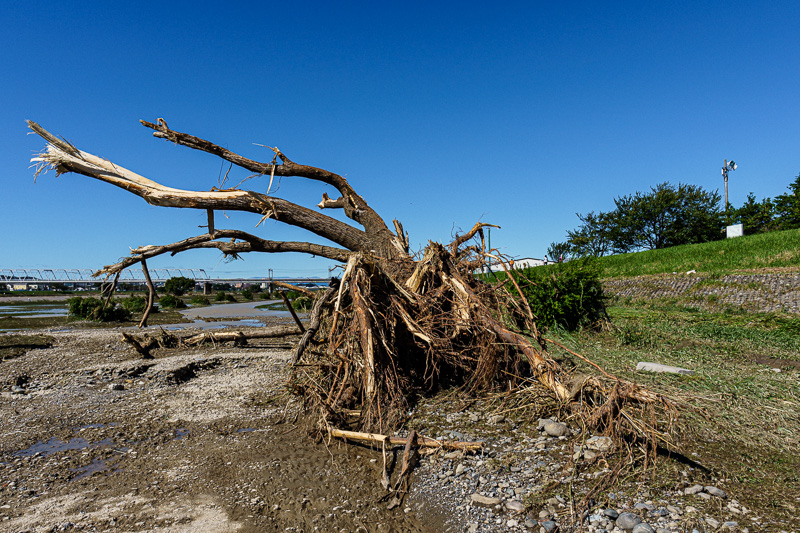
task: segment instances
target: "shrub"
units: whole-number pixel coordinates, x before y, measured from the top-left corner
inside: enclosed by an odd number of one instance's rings
[[[593,324],[606,316],[604,303],[605,299],[600,280],[601,270],[595,258],[587,257],[563,263],[531,268],[513,273],[536,318],[537,324],[546,327],[557,325],[570,331]]]
[[[216,294],[214,301],[219,302],[223,302],[225,301],[227,296],[225,292],[221,291]]]
[[[191,299],[190,303],[195,306],[205,306],[212,305],[210,301],[207,297],[203,296],[195,296]]]
[[[189,278],[183,277],[172,277],[165,282],[164,289],[167,293],[177,296],[180,296],[192,290],[195,284],[195,281]]]
[[[142,296],[138,296],[133,294],[127,298],[121,301],[121,305],[131,313],[141,313],[146,309],[147,305],[147,298]]]
[[[296,310],[304,311],[308,311],[312,306],[312,299],[307,296],[299,296],[292,301],[292,307]]]
[[[224,298],[225,301],[230,302],[236,303],[237,301],[234,295],[232,294],[226,294]]]
[[[180,299],[170,294],[162,296],[159,300],[159,305],[165,308],[187,308],[186,304]]]
[[[125,321],[130,319],[131,313],[123,307],[119,306],[116,302],[112,302],[103,309],[103,300],[90,297],[86,298],[80,297],[75,297],[68,300],[69,311],[69,315],[78,318],[104,322],[109,322],[113,321],[120,322]]]
[[[243,299],[248,300],[253,300],[253,292],[249,289],[243,289],[241,293]]]

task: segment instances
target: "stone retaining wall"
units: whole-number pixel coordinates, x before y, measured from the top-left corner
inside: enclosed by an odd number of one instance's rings
[[[679,299],[683,304],[706,309],[719,310],[731,307],[738,308],[753,312],[777,312],[800,313],[800,273],[769,273],[765,274],[733,274],[718,277],[694,274],[653,275],[630,278],[607,279],[602,282],[607,296],[623,298],[628,297],[634,300]]]

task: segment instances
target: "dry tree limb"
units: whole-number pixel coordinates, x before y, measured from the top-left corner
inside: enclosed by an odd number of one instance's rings
[[[144,345],[128,333],[122,331],[122,337],[123,341],[129,344],[141,355],[143,359],[152,359],[155,357],[149,352],[154,348],[158,347],[158,342],[154,339],[149,339],[148,343]]]
[[[322,310],[331,300],[336,291],[332,287],[322,293],[316,300],[312,309],[310,322],[296,348],[292,360],[292,364],[297,364],[303,353],[321,326],[322,318]]]
[[[408,481],[410,474],[416,463],[416,454],[413,448],[416,444],[417,438],[417,432],[412,429],[408,436],[403,455],[401,470],[394,488],[392,500],[387,507],[390,510],[402,504],[404,498],[408,491]]]
[[[386,442],[391,446],[405,445],[408,441],[408,438],[398,437],[394,437],[376,433],[370,433],[342,430],[335,428],[328,428],[329,433],[332,437],[355,441],[375,445],[381,445]],[[483,443],[479,442],[474,442],[443,440],[437,440],[417,435],[416,440],[416,445],[421,447],[432,448],[438,448],[450,450],[459,450],[467,452],[473,452],[480,451],[483,447]]]
[[[305,287],[301,287],[296,285],[285,282],[279,281],[273,281],[272,284],[277,287],[285,288],[297,292],[299,292],[309,297],[314,297],[314,292]]]
[[[185,345],[194,346],[209,342],[215,343],[228,342],[240,342],[254,339],[275,338],[297,335],[301,333],[295,326],[275,326],[245,333],[240,331],[226,332],[206,332],[181,339]]]
[[[294,309],[291,302],[288,297],[283,291],[279,292],[281,297],[284,302],[286,308],[289,312],[297,325],[301,332],[301,333],[305,333],[305,328],[302,322],[299,318]]]
[[[156,293],[155,288],[149,273],[145,259],[140,260],[141,265],[148,289],[148,303],[138,326],[140,328],[147,326],[147,320],[153,308]]]

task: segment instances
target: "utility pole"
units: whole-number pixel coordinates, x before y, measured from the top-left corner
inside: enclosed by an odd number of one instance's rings
[[[737,165],[732,159],[729,163],[725,158],[724,163],[722,170],[722,174],[724,178],[725,194],[725,211],[727,212],[729,207],[728,196],[728,171],[736,171]]]

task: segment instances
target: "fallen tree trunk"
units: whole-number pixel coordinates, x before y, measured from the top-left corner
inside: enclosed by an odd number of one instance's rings
[[[266,193],[236,188],[188,191],[159,184],[98,156],[83,151],[29,121],[30,128],[48,142],[46,149],[31,161],[37,164],[37,175],[49,168],[89,176],[138,195],[151,205],[206,210],[209,232],[169,244],[133,248],[130,256],[95,273],[107,277],[138,263],[146,269],[146,259],[193,249],[214,248],[235,259],[248,252],[284,253],[294,251],[348,263],[337,287],[317,295],[311,322],[295,353],[290,387],[305,398],[305,404],[318,415],[320,430],[350,422],[349,413],[358,412],[357,429],[380,434],[404,424],[415,398],[448,387],[459,387],[470,393],[537,382],[564,405],[579,396],[574,409],[591,411],[585,418],[599,427],[612,428],[627,417],[625,405],[652,406],[665,400],[636,387],[587,379],[576,393],[564,385],[569,377],[548,354],[528,308],[526,314],[503,287],[489,285],[476,276],[498,254],[486,248],[481,222],[446,246],[430,242],[420,258],[409,255],[409,238],[398,221],[394,221],[395,233],[342,176],[322,169],[295,163],[276,147],[271,163],[254,161],[201,138],[169,129],[163,118],[153,123],[142,121],[158,138],[215,155],[253,174],[241,181],[270,177]],[[269,241],[239,230],[218,228],[214,220],[214,210],[249,212],[306,230],[331,242],[334,246],[305,242]],[[340,209],[353,225],[269,194],[274,176],[309,179],[333,188],[339,195],[333,199],[324,191],[318,209]],[[182,342],[244,342],[253,335],[206,333]],[[143,356],[156,346],[141,339],[138,349]],[[527,322],[530,336],[513,328]]]

